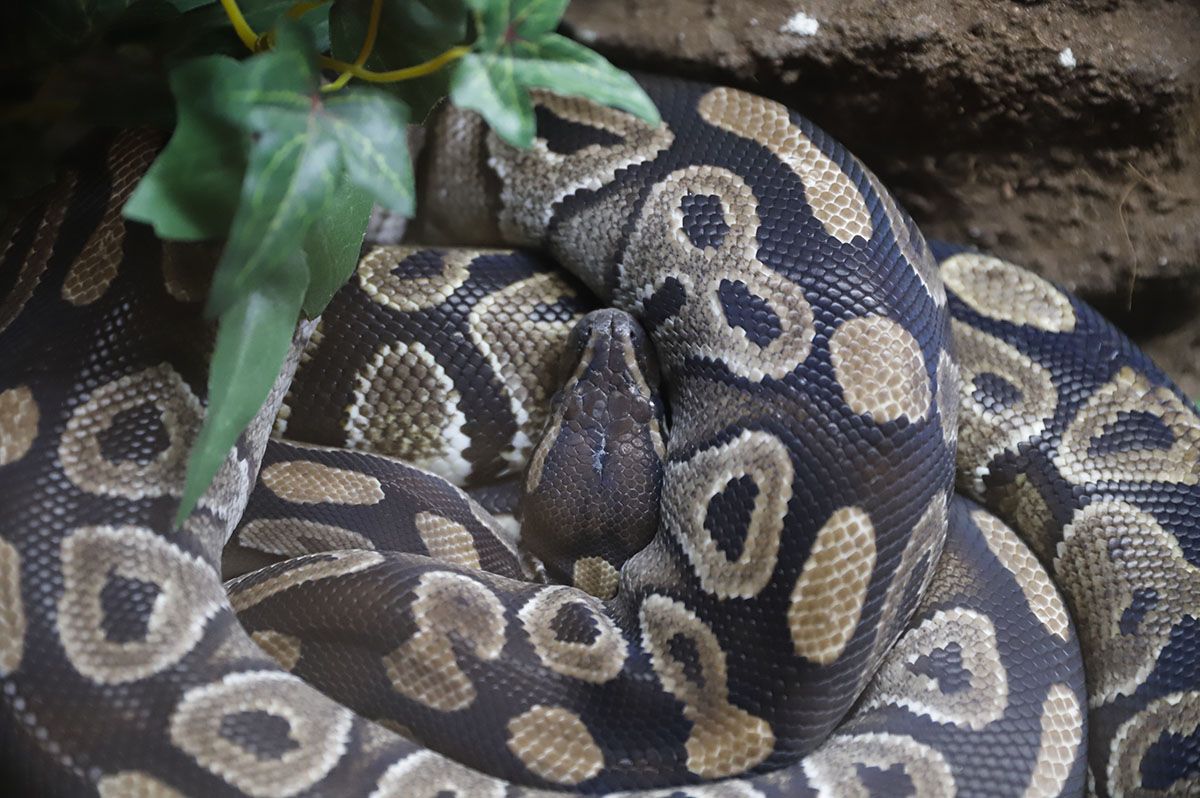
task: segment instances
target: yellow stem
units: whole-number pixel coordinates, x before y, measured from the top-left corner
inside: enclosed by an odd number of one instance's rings
[[[377,39],[383,0],[373,0],[366,37],[354,64],[319,55],[319,62],[323,68],[335,70],[340,73],[338,78],[326,86],[322,87],[322,91],[334,91],[342,87],[354,76],[368,82],[383,83],[405,81],[425,76],[462,57],[471,51],[471,46],[456,46],[423,63],[410,67],[382,72],[376,72],[363,66],[370,55]],[[259,35],[250,26],[241,11],[236,0],[219,0],[240,40],[252,52],[268,49],[273,43],[273,32]],[[288,11],[289,17],[295,19],[329,0],[313,0],[294,4]]]
[[[356,77],[369,82],[381,83],[396,82],[418,78],[435,72],[443,66],[462,57],[471,51],[471,46],[456,46],[425,62],[411,67],[383,72],[376,72],[354,64],[322,56],[320,60],[322,67],[344,73],[348,72]]]
[[[382,6],[382,0],[373,0],[370,13],[366,35],[353,66],[362,68],[373,49],[377,38]],[[351,72],[345,71],[340,74],[336,79],[321,90],[331,92],[339,89],[346,85],[353,76]]]
[[[237,4],[236,0],[221,0],[221,4],[225,11],[237,35],[244,45],[253,52],[259,48],[260,37],[249,25]]]

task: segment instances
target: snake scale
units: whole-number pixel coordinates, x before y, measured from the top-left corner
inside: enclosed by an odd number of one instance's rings
[[[1177,387],[1082,301],[1018,267],[979,253],[927,242],[877,179],[834,141],[788,108],[741,91],[642,77],[665,122],[658,128],[584,101],[537,94],[538,141],[526,152],[506,147],[471,114],[444,108],[432,124],[421,173],[422,235],[475,248],[373,248],[319,322],[301,322],[283,375],[191,517],[173,530],[188,451],[200,424],[213,331],[200,314],[213,248],[163,243],[119,211],[163,141],[153,132],[129,131],[86,152],[53,190],[5,227],[0,282],[0,750],[16,795],[520,797],[572,793],[684,797],[963,795],[1188,795],[1200,792],[1200,678],[1196,623],[1200,591],[1200,421]]]

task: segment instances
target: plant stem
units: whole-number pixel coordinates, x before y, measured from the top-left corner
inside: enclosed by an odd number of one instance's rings
[[[359,52],[354,62],[354,66],[362,68],[373,49],[377,38],[382,7],[382,0],[373,0],[370,13],[366,35]],[[333,81],[321,89],[330,92],[338,90],[347,84],[353,76],[350,71],[344,71]]]
[[[399,82],[426,76],[469,53],[472,48],[465,45],[453,47],[425,62],[410,67],[382,72],[373,71],[363,66],[370,55],[377,39],[382,8],[382,0],[373,0],[366,35],[354,64],[319,55],[320,66],[334,70],[340,73],[338,78],[321,89],[325,91],[335,91],[343,87],[353,76],[368,82],[381,83]],[[273,38],[270,32],[262,36],[251,28],[241,11],[236,0],[219,0],[240,40],[253,53],[269,47]],[[298,2],[289,9],[288,16],[294,20],[328,0],[314,0],[310,2]]]
[[[236,0],[219,0],[240,40],[252,52],[257,51],[259,45],[260,37],[249,25],[237,4]]]
[[[452,62],[471,52],[472,47],[464,45],[454,47],[423,63],[410,67],[382,72],[376,72],[354,64],[322,56],[320,62],[323,67],[342,72],[350,72],[353,76],[369,82],[381,83],[396,82],[418,78],[433,73],[448,63]]]

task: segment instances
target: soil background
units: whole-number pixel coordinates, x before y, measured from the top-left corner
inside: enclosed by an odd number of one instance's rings
[[[1034,269],[1086,297],[1131,334],[1191,397],[1200,397],[1200,3],[1195,0],[894,0],[574,0],[566,17],[567,32],[622,66],[743,87],[793,106],[848,146],[895,192],[929,237],[967,243]]]

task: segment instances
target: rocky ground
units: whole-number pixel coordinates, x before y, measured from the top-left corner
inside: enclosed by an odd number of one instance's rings
[[[1200,47],[1200,4],[1193,0],[894,0],[574,0],[567,15],[569,32],[626,68],[652,70],[741,86],[793,105],[836,136],[884,179],[931,237],[970,243],[1045,273],[1086,296],[1135,336],[1193,397],[1200,397]]]

